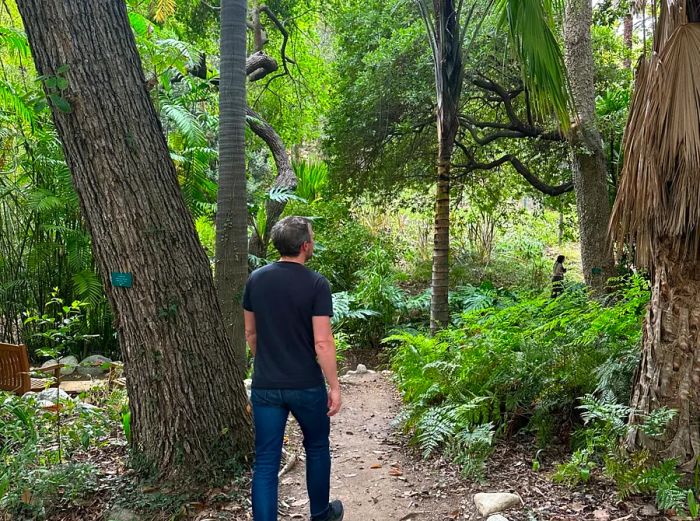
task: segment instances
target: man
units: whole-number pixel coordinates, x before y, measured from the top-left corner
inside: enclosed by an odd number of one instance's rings
[[[337,500],[329,503],[331,459],[329,441],[330,419],[341,407],[340,387],[337,375],[335,345],[331,330],[332,300],[329,283],[324,277],[304,266],[314,253],[313,233],[309,219],[293,216],[282,220],[273,227],[271,234],[272,242],[281,255],[280,260],[253,272],[246,285],[243,301],[246,339],[255,359],[251,397],[255,428],[256,459],[253,478],[252,497],[254,521],[277,521],[278,497],[278,477],[285,427],[290,411],[297,420],[303,433],[306,456],[306,480],[310,503],[311,521],[342,521],[343,505]],[[323,375],[330,386],[326,392]]]

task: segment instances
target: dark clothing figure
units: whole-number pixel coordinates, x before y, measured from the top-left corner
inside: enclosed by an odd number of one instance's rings
[[[565,257],[560,255],[554,263],[552,279],[552,292],[551,297],[554,298],[558,297],[563,291],[564,287],[563,281],[566,270],[563,265],[564,260],[565,262]]]
[[[257,336],[257,352],[255,359],[252,387],[266,389],[301,389],[322,386],[324,381],[321,369],[316,360],[312,322],[312,316],[333,316],[330,285],[324,277],[301,264],[292,262],[275,262],[252,272],[245,288],[243,302],[244,309],[255,313]]]
[[[246,340],[255,359],[251,393],[251,400],[255,430],[255,448],[256,456],[252,484],[253,521],[278,521],[278,477],[286,424],[290,412],[301,426],[306,457],[306,479],[311,521],[343,521],[344,511],[341,500],[329,501],[331,460],[329,439],[330,420],[341,408],[341,392],[337,372],[335,343],[332,334],[332,297],[329,283],[324,277],[303,265],[313,254],[313,231],[308,218],[289,216],[275,225],[270,233],[273,243],[281,255],[281,260],[257,270],[251,274],[244,290],[243,300]]]

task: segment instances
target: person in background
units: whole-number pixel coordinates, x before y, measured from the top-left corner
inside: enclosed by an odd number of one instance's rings
[[[260,268],[251,274],[245,288],[243,300],[246,340],[255,359],[251,393],[255,434],[256,457],[252,487],[253,521],[276,521],[278,509],[278,478],[285,428],[289,413],[295,417],[302,430],[306,455],[306,481],[310,504],[311,521],[342,521],[344,513],[342,502],[338,500],[329,502],[331,461],[329,440],[330,418],[341,409],[341,396],[336,364],[336,350],[330,320],[333,314],[330,285],[324,277],[304,265],[312,256],[314,247],[313,232],[310,221],[302,217],[292,216],[279,221],[271,230],[271,240],[281,256],[279,261]],[[328,392],[324,383],[324,375],[329,387]]]
[[[559,255],[556,260],[554,264],[552,278],[552,292],[551,297],[554,298],[558,297],[563,291],[564,287],[563,281],[564,279],[564,275],[567,271],[563,264],[565,260],[565,256]]]

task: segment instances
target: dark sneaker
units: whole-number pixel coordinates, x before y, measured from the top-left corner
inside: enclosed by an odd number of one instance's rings
[[[344,510],[342,502],[339,500],[333,500],[329,505],[329,510],[325,517],[321,518],[320,517],[312,518],[312,521],[342,521],[344,516]]]

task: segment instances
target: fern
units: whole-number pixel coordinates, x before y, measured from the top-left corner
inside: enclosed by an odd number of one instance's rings
[[[427,459],[432,455],[454,435],[456,428],[456,423],[453,417],[449,414],[450,408],[442,408],[429,409],[421,418],[417,424],[415,437],[420,447],[423,457]]]
[[[11,27],[0,27],[0,47],[7,50],[18,57],[25,59],[30,56],[30,48],[25,34]]]
[[[207,144],[205,133],[194,114],[162,93],[160,101],[160,109],[163,116],[174,125],[175,129],[185,137],[186,142],[189,147],[203,147]]]

